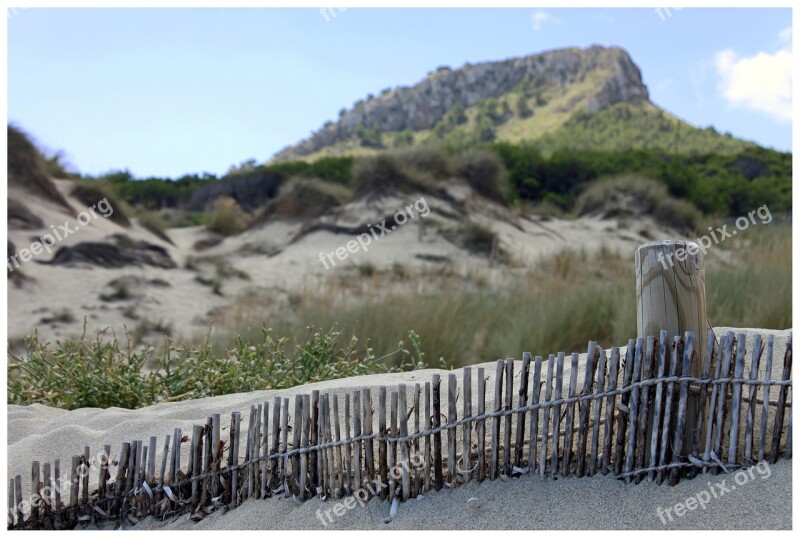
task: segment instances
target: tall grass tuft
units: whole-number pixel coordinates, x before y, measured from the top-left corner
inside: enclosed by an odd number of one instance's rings
[[[208,231],[227,237],[237,234],[243,231],[247,225],[248,219],[246,214],[233,198],[227,197],[221,197],[214,200],[211,211],[206,215],[205,222],[205,226]]]
[[[634,175],[622,175],[600,179],[590,184],[578,198],[575,205],[575,210],[578,215],[599,214],[606,218],[625,216],[651,215],[657,220],[679,231],[690,233],[698,229],[701,212],[688,201],[676,199],[670,196],[665,185],[655,180]]]

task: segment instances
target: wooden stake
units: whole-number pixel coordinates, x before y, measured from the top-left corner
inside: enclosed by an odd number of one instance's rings
[[[431,435],[427,434],[424,439],[424,481],[425,492],[431,491]],[[428,432],[432,427],[431,406],[431,382],[425,382],[425,428]],[[386,474],[382,470],[382,475]]]
[[[39,509],[41,503],[39,502],[40,496],[40,487],[41,483],[40,474],[40,461],[32,461],[31,478],[31,500],[30,507],[31,505],[30,519],[35,522],[39,520],[41,516]]]
[[[216,474],[212,479],[211,484],[211,492],[212,498],[217,498],[219,495],[219,483],[220,485],[219,473],[221,466],[221,415],[217,413],[212,414],[212,429],[211,433],[212,437],[212,447],[213,469]]]
[[[754,384],[749,387],[749,400],[748,411],[746,419],[746,430],[744,460],[748,463],[752,463],[753,453],[753,435],[756,407],[757,403],[756,398],[758,386]],[[754,338],[753,353],[751,359],[750,380],[756,380],[758,376],[760,358],[763,351],[763,347],[761,335],[756,334]]]
[[[779,390],[778,403],[776,408],[770,459],[770,463],[776,463],[779,457],[780,439],[783,432],[783,421],[785,413],[788,385],[781,385]],[[784,358],[782,377],[782,381],[788,381],[791,375],[792,357],[792,340],[790,332]]]
[[[384,481],[388,479],[387,450],[388,441],[380,440],[378,443],[379,461],[378,468],[378,475],[381,480],[380,499],[386,500],[388,492],[388,487],[384,485]],[[386,423],[386,387],[379,387],[378,418],[378,430],[381,435],[385,435],[388,433]]]
[[[395,485],[398,478],[397,474],[396,444],[396,439],[398,435],[398,410],[399,400],[397,391],[392,391],[390,395],[390,435],[389,439],[388,456],[389,476],[387,477],[388,489],[389,487],[388,497],[391,502],[394,498],[396,489]]]
[[[293,439],[292,448],[296,449],[301,447],[301,436],[305,426],[302,424],[303,416],[303,395],[297,394],[295,397],[294,411],[293,430]],[[300,484],[301,464],[301,456],[297,452],[292,458],[292,474],[290,488],[296,494],[298,498],[302,499],[302,487],[298,490],[298,484]]]
[[[674,382],[670,381],[667,386],[665,403],[664,408],[664,415],[661,434],[661,448],[660,453],[659,466],[664,466],[670,463],[672,454],[672,448],[670,442],[670,431],[673,414],[672,410],[674,395]],[[669,377],[673,377],[677,376],[679,357],[679,351],[676,344],[673,342],[670,348],[671,355]],[[663,469],[658,471],[656,479],[659,484],[663,483],[665,474],[665,470]]]
[[[353,466],[354,476],[354,490],[359,490],[362,486],[362,476],[361,472],[363,463],[362,460],[362,442],[357,440],[354,444],[353,454],[354,456]],[[353,396],[354,433],[354,438],[359,438],[362,434],[362,429],[360,417],[360,395],[359,391],[355,391]]]
[[[456,482],[456,428],[447,428],[448,452],[448,482],[453,486]],[[457,383],[455,374],[448,374],[448,426],[453,424],[457,421],[456,401]]]
[[[626,461],[625,456],[625,444],[629,414],[629,408],[631,397],[631,392],[623,392],[620,397],[619,407],[620,411],[618,418],[614,472],[617,476],[622,473]],[[628,344],[626,354],[624,360],[624,371],[623,382],[621,388],[626,388],[630,386],[631,382],[635,357],[635,349],[636,341],[632,338]],[[623,412],[628,416],[623,417]]]
[[[308,446],[314,447],[319,445],[320,423],[319,417],[320,395],[319,390],[312,390],[309,400],[309,433]],[[323,483],[322,456],[318,448],[308,453],[309,481],[312,498],[318,486]],[[356,409],[356,414],[358,414],[358,409]]]
[[[721,452],[724,430],[726,407],[726,403],[728,388],[728,383],[724,382],[719,384],[719,388],[717,406],[717,418],[716,422],[717,428],[714,439],[713,450],[715,455],[721,460],[724,458]],[[726,335],[723,351],[722,363],[721,378],[727,378],[729,374],[734,340],[734,334],[730,331]],[[721,470],[716,466],[712,468],[712,474],[718,474]]]
[[[478,422],[476,427],[478,440],[478,481],[481,482],[485,479],[485,457],[486,443],[485,426],[486,420],[483,419]],[[477,372],[478,378],[478,407],[477,411],[479,417],[485,413],[485,372],[484,368],[478,368]]]
[[[547,372],[547,376],[545,384],[545,396],[544,403],[542,437],[539,467],[540,477],[543,478],[546,470],[547,452],[549,425],[549,418],[551,407],[551,392],[553,376],[553,369],[555,362],[555,356],[551,353],[548,359]]]
[[[491,456],[489,477],[493,480],[498,477],[498,469],[499,457],[498,453],[500,430],[500,415],[493,417],[493,427],[491,441]],[[496,363],[495,388],[495,401],[494,409],[497,413],[502,410],[502,400],[504,361],[498,359]]]
[[[770,384],[764,385],[763,403],[759,441],[759,450],[758,461],[765,461],[766,430],[769,416],[770,392]],[[769,335],[767,341],[767,353],[765,371],[765,379],[768,383],[771,379],[771,375],[774,343],[774,335]]]
[[[364,435],[371,436],[373,433],[373,414],[372,407],[371,392],[369,388],[362,389],[363,419]],[[364,460],[365,470],[365,481],[372,482],[375,478],[374,450],[372,438],[364,441],[365,456]]]
[[[230,448],[231,462],[231,467],[237,467],[239,463],[239,447],[241,415],[238,411],[232,413],[231,438],[231,444]],[[238,488],[238,482],[240,470],[231,468],[231,480],[230,503],[234,508],[238,503],[239,499]]]
[[[523,467],[522,458],[524,445],[527,411],[522,411],[517,414],[517,424],[514,460],[515,467]],[[518,393],[518,408],[524,408],[527,406],[528,392],[528,380],[531,357],[529,352],[523,352],[522,367],[520,378],[520,385]]]
[[[706,423],[704,453],[702,459],[704,463],[710,463],[713,439],[713,429],[715,421],[717,400],[718,399],[719,385],[715,383],[711,387],[711,396],[709,404],[708,417]],[[727,335],[722,335],[717,352],[718,352],[715,361],[715,368],[712,382],[720,379],[722,362],[720,354],[724,354],[724,350],[726,346]],[[708,471],[708,467],[704,465],[702,472],[705,473]]]
[[[280,436],[282,433],[281,425],[283,420],[281,413],[281,397],[275,397],[273,401],[273,414],[272,437],[272,455],[275,456],[281,452],[281,447]],[[279,473],[280,461],[281,458],[276,457],[271,460],[271,471],[269,485],[269,494],[273,495],[280,485]]]
[[[540,409],[537,407],[531,411],[530,422],[530,436],[529,443],[528,466],[530,473],[534,473],[536,468],[538,440],[538,424]],[[531,388],[531,401],[532,405],[538,405],[541,388],[541,383],[540,379],[541,375],[542,360],[542,356],[536,356],[535,361],[533,382]]]
[[[741,382],[732,382],[733,392],[731,406],[731,420],[729,438],[728,463],[733,464],[737,462],[739,424],[742,390],[742,386]],[[743,375],[745,354],[746,336],[743,332],[737,335],[737,345],[736,358],[734,372],[734,379],[742,379]]]
[[[421,481],[419,461],[424,461],[424,459],[420,458],[419,441],[419,436],[417,436],[413,441],[413,445],[414,461],[417,462],[414,466],[414,474],[412,482],[412,496],[415,498],[421,494],[422,486]],[[415,434],[419,435],[421,431],[420,414],[420,395],[421,389],[419,383],[415,383],[414,390],[414,416]]]
[[[201,464],[202,456],[201,454],[203,427],[199,425],[194,425],[193,430],[191,443],[190,466],[189,470],[192,475],[192,482],[191,505],[196,508],[199,500],[200,490],[200,482],[197,477],[201,472]]]
[[[440,378],[439,374],[433,374],[432,381],[433,423],[433,428],[437,430],[434,434],[434,445],[433,443],[435,487],[437,491],[442,489],[443,485],[441,432],[438,430],[441,425],[440,387]],[[392,496],[390,490],[390,497]]]
[[[685,380],[680,382],[680,389],[677,420],[673,448],[673,452],[681,462],[685,461],[687,440],[685,435],[687,419],[687,408],[689,392],[689,381]],[[694,353],[694,333],[687,332],[682,343],[676,338],[676,347],[683,343],[685,349],[679,350],[683,352],[682,377],[690,377]],[[671,469],[669,483],[671,487],[678,483],[682,469],[676,466]]]
[[[559,453],[561,418],[561,404],[555,404],[553,408],[552,428],[551,465],[550,474],[555,477],[558,473],[559,463]],[[555,383],[555,390],[553,400],[558,402],[561,398],[563,379],[563,366],[565,355],[563,352],[559,352],[557,357]]]
[[[650,394],[650,389],[649,385],[644,385],[641,390],[641,400],[639,406],[639,410],[637,439],[635,459],[635,465],[641,469],[647,467],[646,462],[647,449],[650,445],[648,435],[650,431],[647,427],[651,418],[649,406]],[[654,336],[647,336],[644,352],[644,362],[642,368],[641,381],[651,380],[652,372],[653,358],[656,344]],[[634,476],[634,483],[638,485],[645,476],[644,472]]]
[[[592,436],[591,453],[589,463],[588,475],[593,477],[596,473],[598,460],[599,438],[599,431],[601,418],[602,398],[594,399],[595,404],[593,420]],[[605,390],[606,366],[607,354],[605,350],[599,348],[599,364],[597,370],[596,386],[599,393],[603,393]]]
[[[270,452],[269,435],[269,402],[265,401],[262,405],[263,412],[262,419],[261,430],[262,434],[261,439],[261,444],[263,447],[263,460],[260,465],[261,476],[259,488],[259,498],[265,498],[269,496],[268,479],[268,472]]]
[[[334,498],[338,499],[342,496],[344,488],[344,467],[342,455],[342,447],[338,445],[335,449],[336,467],[338,470],[336,484],[336,488],[334,494]],[[341,442],[341,430],[339,416],[338,394],[333,393],[333,409],[335,437],[337,442]]]
[[[564,442],[563,459],[561,464],[562,474],[565,477],[569,475],[570,469],[570,464],[572,449],[573,427],[573,420],[575,403],[566,403],[565,441]],[[570,371],[570,377],[568,389],[568,398],[574,397],[576,392],[577,373],[579,356],[578,353],[573,353],[571,358]]]
[[[409,457],[408,444],[408,440],[403,440],[400,444],[400,464],[402,471],[402,500],[405,501],[409,499],[410,495]],[[399,384],[398,405],[399,431],[401,437],[404,438],[408,436],[407,417],[406,392],[407,388],[405,384]]]
[[[472,467],[471,458],[471,441],[472,435],[470,422],[465,422],[462,427],[462,479],[464,483],[469,481]],[[469,367],[463,367],[463,382],[462,386],[463,396],[463,414],[462,418],[472,417],[472,386],[471,375],[472,369]]]
[[[312,411],[311,410],[312,401],[310,394],[302,395],[301,402],[301,419],[300,423],[301,437],[300,448],[306,448],[310,446],[309,441],[309,430],[313,429],[310,424]],[[300,483],[298,496],[299,500],[304,501],[307,497],[307,481],[309,473],[309,467],[314,470],[315,466],[309,466],[309,460],[310,452],[303,452],[300,457],[300,468],[299,483]],[[316,412],[314,417],[316,419]]]
[[[351,449],[352,445],[350,441],[351,438],[350,431],[351,416],[350,411],[350,395],[349,393],[345,395],[345,419],[344,423],[346,444],[344,445],[345,449],[344,469],[345,473],[345,494],[348,495],[355,489],[351,487],[351,478],[353,474]]]
[[[577,455],[577,476],[582,477],[584,473],[586,450],[587,445],[588,429],[589,412],[591,404],[591,400],[582,400],[580,403],[580,414],[578,444],[576,449]],[[591,394],[594,375],[594,370],[597,363],[595,358],[598,352],[597,343],[591,340],[588,344],[586,366],[582,394],[585,395]],[[570,430],[567,435],[573,435]]]
[[[664,386],[663,380],[667,369],[667,362],[666,352],[668,345],[668,332],[662,329],[657,346],[657,378],[659,381],[656,386],[654,404],[652,427],[650,434],[650,455],[649,466],[654,467],[657,465],[659,435],[662,422],[662,409]],[[653,481],[656,475],[655,471],[650,471],[648,475],[648,480]],[[706,406],[700,406],[702,410]]]
[[[632,382],[633,386],[629,403],[627,449],[626,448],[625,473],[629,473],[633,470],[635,459],[635,454],[639,397],[640,388],[636,385],[641,379],[641,367],[643,350],[645,343],[642,337],[636,339]],[[626,478],[626,482],[630,482],[634,478],[629,475]]]
[[[288,434],[289,402],[289,398],[283,398],[282,404],[281,423],[281,445],[280,452],[285,453],[289,452],[288,443]],[[281,458],[281,476],[283,480],[284,497],[287,498],[291,496],[291,487],[286,483],[288,475],[288,471],[287,467],[288,461],[288,457]]]
[[[512,415],[511,411],[513,407],[513,369],[514,363],[513,359],[509,358],[505,362],[505,402],[504,409],[507,413],[504,421],[505,425],[504,430],[504,464],[503,472],[506,476],[510,476],[512,471],[511,462],[512,442],[511,444]]]
[[[603,454],[601,466],[601,473],[606,476],[611,468],[612,461],[611,457],[612,447],[612,442],[614,439],[614,423],[616,419],[615,413],[616,401],[616,396],[612,395],[606,397],[606,405],[605,424],[603,446]],[[615,391],[617,388],[617,382],[619,375],[619,367],[620,355],[618,347],[612,347],[611,352],[611,360],[609,368],[609,391]]]

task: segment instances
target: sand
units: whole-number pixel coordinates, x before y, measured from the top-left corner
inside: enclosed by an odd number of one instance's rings
[[[661,487],[644,482],[636,487],[608,477],[541,480],[532,477],[464,485],[403,504],[395,521],[384,523],[389,511],[389,505],[373,499],[366,508],[352,509],[327,527],[352,529],[393,528],[510,528],[543,529],[570,528],[599,529],[697,528],[710,529],[778,529],[791,527],[791,462],[779,462],[768,479],[757,479],[709,504],[706,511],[696,510],[664,526],[656,514],[656,507],[667,508],[707,488],[707,480],[716,482],[726,477],[704,477],[682,482],[677,488]],[[177,427],[187,431],[213,413],[222,413],[223,421],[233,411],[241,411],[246,425],[248,405],[271,401],[275,396],[290,397],[316,389],[342,395],[356,389],[405,384],[424,383],[437,371],[445,379],[448,372],[440,370],[421,370],[413,372],[375,375],[335,380],[279,391],[263,391],[157,405],[137,410],[101,409],[59,410],[40,405],[8,407],[8,472],[22,475],[23,491],[29,491],[30,462],[35,459],[45,463],[59,457],[63,463],[89,445],[95,455],[105,443],[112,446],[112,455],[118,454],[121,442],[158,436],[160,449],[163,437]],[[225,514],[214,514],[196,525],[183,516],[166,523],[149,519],[139,524],[144,528],[211,528],[215,529],[324,528],[315,511],[331,509],[334,501],[312,500],[301,506],[284,499],[251,501]],[[730,329],[747,335],[750,349],[754,333],[775,335],[775,355],[771,377],[778,378],[788,331]],[[472,366],[484,367],[489,375],[487,393],[493,392],[494,362]],[[188,446],[184,446],[182,461],[188,461]],[[90,481],[96,484],[97,476],[93,474]],[[717,335],[729,329],[717,328]],[[567,360],[564,376],[570,371]]]
[[[587,217],[576,219],[549,219],[520,216],[505,208],[479,198],[454,183],[449,192],[452,201],[419,193],[357,200],[310,223],[277,221],[228,238],[218,245],[199,252],[193,244],[209,236],[201,226],[166,230],[174,245],[162,240],[135,223],[128,229],[100,216],[56,245],[60,247],[90,241],[107,241],[113,234],[124,234],[134,240],[142,240],[164,247],[179,267],[172,269],[149,267],[104,268],[98,267],[71,268],[37,263],[52,258],[47,252],[22,265],[21,272],[32,279],[19,288],[10,284],[8,332],[11,344],[36,330],[44,341],[81,336],[85,316],[89,337],[109,326],[121,338],[126,328],[133,334],[139,328],[148,343],[160,343],[165,330],[178,342],[204,337],[213,321],[215,331],[242,330],[243,326],[258,327],[276,313],[291,308],[291,297],[299,293],[323,295],[326,290],[365,284],[358,267],[369,264],[378,272],[400,266],[411,275],[404,291],[433,281],[426,276],[445,267],[457,275],[484,274],[494,283],[507,282],[539,259],[566,248],[583,248],[590,252],[604,247],[632,257],[636,247],[654,237],[680,238],[644,215],[634,225],[622,220]],[[346,226],[377,224],[388,215],[423,198],[430,210],[428,217],[417,216],[384,237],[326,269],[318,257],[344,246],[356,237],[348,233],[335,233],[322,229],[298,237],[302,226],[319,223]],[[448,241],[436,227],[456,225],[465,216],[496,231],[502,248],[513,258],[515,267],[505,266],[489,269],[489,259],[471,254]],[[86,208],[69,194],[73,184],[67,180],[54,180],[57,187],[76,209],[74,213],[11,186],[9,196],[23,202],[48,225],[74,224],[78,213]],[[131,299],[107,301],[100,297],[112,293],[109,283],[123,277],[139,277],[143,283],[133,287]],[[9,238],[19,251],[49,229],[37,230],[9,230]],[[215,264],[223,263],[248,278],[242,278],[231,271],[220,278]],[[222,279],[221,294],[200,280]],[[436,256],[446,261],[429,261]]]

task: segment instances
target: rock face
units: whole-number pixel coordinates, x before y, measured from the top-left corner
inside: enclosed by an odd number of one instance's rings
[[[581,82],[593,74],[599,75],[596,91],[589,101],[589,110],[597,111],[618,102],[638,103],[649,99],[648,91],[642,80],[641,73],[626,51],[615,47],[609,48],[594,46],[587,49],[572,48],[555,50],[529,56],[501,61],[468,65],[456,70],[442,68],[412,87],[401,87],[355,105],[352,109],[344,111],[337,122],[327,124],[310,138],[284,150],[275,157],[276,161],[309,154],[352,136],[357,127],[376,128],[386,132],[429,129],[457,103],[469,108],[484,99],[500,97],[524,84],[537,88],[561,88]]]

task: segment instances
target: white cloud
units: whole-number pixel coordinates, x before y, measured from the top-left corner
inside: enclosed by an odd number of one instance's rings
[[[560,24],[560,20],[552,16],[546,12],[541,10],[538,10],[533,13],[531,17],[533,30],[536,32],[540,31],[545,24],[549,23]]]
[[[781,42],[785,43],[789,43],[790,47],[791,46],[792,40],[792,27],[790,26],[782,30],[779,34],[779,38]]]
[[[791,28],[787,28],[778,35],[783,43],[789,43],[786,47],[774,53],[760,52],[754,56],[740,57],[730,48],[717,53],[715,60],[717,72],[720,77],[722,95],[731,105],[761,111],[780,121],[791,122],[792,116],[792,69]]]

